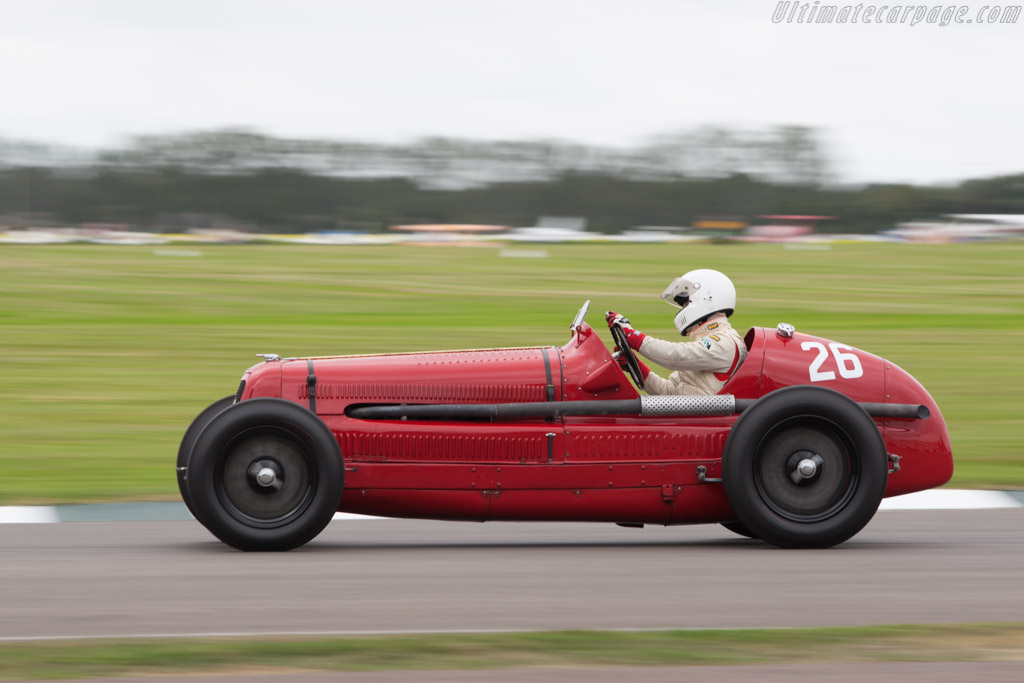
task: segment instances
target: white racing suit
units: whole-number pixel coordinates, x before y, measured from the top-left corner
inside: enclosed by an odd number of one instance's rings
[[[654,362],[673,371],[667,380],[651,372],[644,382],[644,390],[653,395],[708,395],[717,394],[747,356],[747,348],[740,335],[733,329],[724,315],[718,315],[701,325],[691,333],[692,342],[672,342],[647,336],[640,347],[639,353]]]

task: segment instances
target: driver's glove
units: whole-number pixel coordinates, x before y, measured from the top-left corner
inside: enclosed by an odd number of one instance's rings
[[[628,327],[631,324],[628,318],[613,311],[607,311],[605,317],[609,328],[611,328],[617,324],[623,325]]]
[[[646,382],[647,378],[651,371],[649,367],[637,357],[637,362],[641,372],[642,379]],[[620,354],[615,359],[618,365],[623,371],[628,373],[628,364],[624,356]],[[616,345],[615,352],[620,351]]]
[[[631,349],[635,350],[639,350],[646,336],[645,334],[631,327],[628,318],[609,310],[606,314],[606,318],[609,328],[618,325],[625,334],[628,343]]]

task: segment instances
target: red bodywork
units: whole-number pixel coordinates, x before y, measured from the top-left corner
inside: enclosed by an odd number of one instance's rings
[[[671,524],[714,522],[735,519],[721,483],[698,479],[698,466],[705,466],[707,479],[720,477],[723,446],[737,415],[721,417],[592,416],[525,419],[506,422],[362,420],[345,416],[349,406],[379,404],[507,403],[623,399],[639,396],[599,336],[584,322],[566,346],[273,360],[247,370],[242,398],[280,397],[314,409],[336,437],[347,469],[340,511],[384,516],[463,520],[569,520]],[[950,480],[953,465],[949,436],[940,411],[926,390],[905,371],[878,356],[802,333],[787,338],[767,328],[752,328],[745,337],[749,355],[720,393],[754,399],[786,386],[814,384],[834,389],[859,402],[924,404],[931,411],[928,420],[876,418],[889,453],[901,456],[901,469],[888,477],[886,497],[936,487]],[[309,376],[310,361],[316,381],[311,403]]]

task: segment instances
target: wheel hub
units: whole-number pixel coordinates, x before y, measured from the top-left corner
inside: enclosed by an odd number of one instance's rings
[[[791,481],[799,486],[811,484],[821,476],[824,464],[824,460],[821,455],[807,450],[800,450],[790,455],[786,462],[786,470]]]
[[[312,495],[314,480],[308,457],[294,440],[271,432],[255,431],[247,437],[236,442],[224,455],[222,469],[219,474],[223,499],[232,514],[250,524],[273,524],[299,513]]]
[[[256,481],[261,486],[267,487],[271,486],[276,482],[277,478],[276,472],[271,468],[267,467],[263,467],[256,473]]]
[[[275,491],[281,488],[283,481],[283,474],[279,464],[271,460],[263,459],[252,462],[248,469],[247,473],[250,479],[256,486],[257,490],[263,489],[264,490]]]
[[[760,445],[757,457],[757,484],[761,497],[775,513],[788,520],[806,523],[829,517],[854,490],[856,475],[852,470],[849,455],[841,436],[829,428],[812,424],[797,424],[776,431]]]

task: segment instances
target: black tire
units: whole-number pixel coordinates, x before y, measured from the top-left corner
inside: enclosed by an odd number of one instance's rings
[[[730,431],[723,454],[723,486],[739,522],[758,538],[785,548],[824,548],[842,543],[860,531],[874,516],[886,488],[888,461],[885,446],[876,423],[857,403],[835,391],[821,387],[795,386],[774,391],[743,412]]]
[[[726,529],[738,535],[757,540],[759,538],[740,522],[733,520],[735,521],[721,522],[719,524]]]
[[[337,441],[327,426],[315,415],[303,407],[286,400],[271,398],[257,398],[236,403],[215,416],[197,437],[188,463],[188,489],[197,519],[222,541],[238,549],[275,551],[288,550],[304,545],[322,531],[338,508],[344,485],[344,467]]]
[[[195,517],[195,512],[191,503],[187,482],[187,467],[189,456],[197,438],[202,430],[215,416],[234,403],[234,396],[228,396],[213,403],[203,410],[192,422],[185,433],[179,447],[176,464],[177,481],[180,494],[189,512]]]

